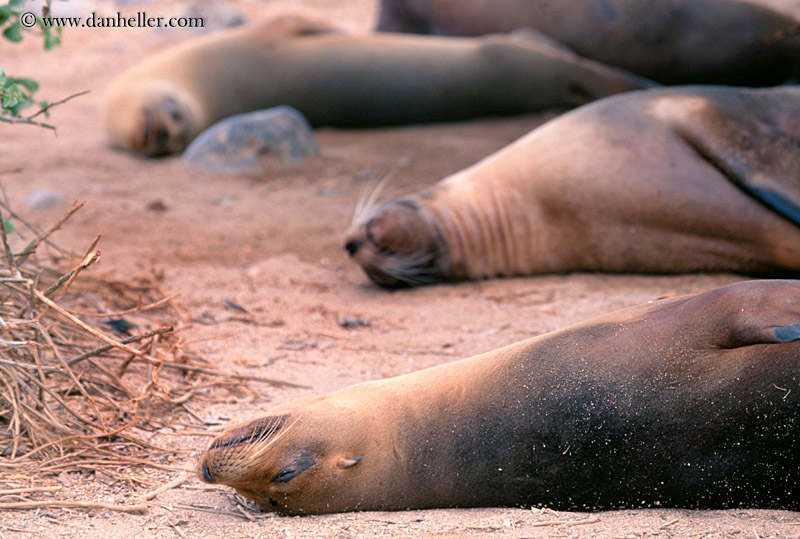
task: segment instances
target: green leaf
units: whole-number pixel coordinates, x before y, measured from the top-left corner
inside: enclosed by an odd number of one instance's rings
[[[11,233],[15,230],[15,226],[11,219],[6,219],[3,223],[3,225],[7,234]]]
[[[8,5],[11,10],[16,11],[18,12],[23,10],[24,6],[24,0],[9,0],[9,1]]]
[[[15,78],[11,81],[24,87],[31,92],[35,92],[39,87],[38,82],[32,79],[28,78]]]
[[[54,33],[51,29],[43,29],[44,37],[44,49],[48,51],[61,43],[60,37],[58,33]]]
[[[10,108],[16,106],[20,100],[14,95],[5,95],[2,99],[2,104],[3,108]]]
[[[22,28],[19,22],[12,24],[6,28],[3,32],[3,36],[10,41],[15,42],[20,42],[22,39]]]

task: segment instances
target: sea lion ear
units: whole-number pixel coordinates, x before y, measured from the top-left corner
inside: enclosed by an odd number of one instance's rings
[[[360,457],[352,457],[348,458],[343,458],[337,463],[337,467],[341,469],[346,469],[354,466],[359,463],[363,459]]]

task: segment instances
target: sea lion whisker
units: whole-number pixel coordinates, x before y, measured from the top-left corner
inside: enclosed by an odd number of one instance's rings
[[[256,443],[260,443],[275,436],[278,431],[283,428],[285,423],[285,419],[280,420],[282,421],[277,421],[269,425],[267,429],[262,430],[259,434],[255,439],[251,441],[251,444]]]
[[[397,171],[397,166],[385,174],[375,185],[370,192],[366,186],[362,191],[353,213],[351,221],[351,226],[361,221],[365,214],[374,208],[378,198],[390,181],[394,176]]]
[[[262,439],[251,444],[250,449],[241,457],[246,457],[236,463],[246,463],[250,464],[262,458],[265,453],[278,441],[286,435],[302,417],[304,413],[300,412],[297,416],[291,423],[281,430],[278,434],[267,441],[267,439]]]
[[[434,279],[433,274],[426,274],[422,272],[415,272],[410,269],[406,270],[395,269],[395,270],[385,268],[384,273],[388,276],[410,285],[422,285],[431,283]]]
[[[389,257],[389,259],[394,262],[401,262],[408,267],[414,267],[427,265],[433,260],[434,256],[432,253],[415,253],[411,255],[404,253],[396,253]]]
[[[411,285],[421,285],[428,284],[436,280],[439,271],[431,264],[435,258],[432,253],[425,253],[423,254],[417,254],[413,256],[397,255],[390,256],[385,258],[380,270],[388,276]]]
[[[292,428],[297,419],[286,426],[287,414],[274,415],[254,421],[245,426],[234,429],[228,436],[217,438],[209,447],[209,451],[214,450],[213,473],[209,473],[205,468],[204,473],[214,478],[222,470],[226,470],[245,465],[251,465],[260,455],[253,457],[248,455],[254,450],[265,445],[266,441],[275,441],[281,438],[284,432]],[[246,430],[246,434],[241,433]]]
[[[211,448],[223,448],[237,445],[243,443],[252,443],[256,437],[260,437],[263,435],[270,435],[283,426],[288,416],[283,415],[279,416],[271,416],[254,421],[250,423],[245,427],[236,428],[224,438],[219,438],[211,443]]]
[[[354,225],[355,223],[359,221],[364,212],[365,203],[368,196],[368,186],[363,186],[357,200],[352,213],[350,222],[350,226]]]

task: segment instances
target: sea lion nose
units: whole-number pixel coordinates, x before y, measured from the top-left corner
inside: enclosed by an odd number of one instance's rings
[[[363,242],[356,240],[351,240],[346,243],[344,248],[348,253],[352,258],[361,246]]]
[[[213,478],[211,474],[207,463],[204,463],[202,468],[203,472],[203,480],[209,483],[213,483],[214,482]]]

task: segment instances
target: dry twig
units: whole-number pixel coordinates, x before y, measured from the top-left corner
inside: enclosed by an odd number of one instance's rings
[[[146,466],[170,470],[177,470],[154,457],[167,451],[133,435],[132,427],[146,428],[150,421],[162,426],[169,410],[183,410],[177,405],[191,399],[211,374],[191,371],[193,357],[185,352],[182,341],[170,325],[159,324],[122,340],[95,326],[105,312],[118,316],[164,315],[156,309],[170,306],[175,296],[167,296],[153,278],[123,281],[98,278],[82,279],[83,273],[99,259],[98,236],[70,271],[58,271],[42,262],[53,249],[62,261],[74,257],[54,244],[50,238],[83,204],[77,202],[60,220],[42,232],[11,210],[5,200],[0,200],[0,222],[10,218],[18,230],[12,235],[0,224],[0,371],[0,484],[4,483],[2,473],[51,475],[63,472],[109,470],[118,476],[120,468]],[[91,302],[99,316],[76,312],[74,305]],[[161,374],[166,363],[187,367]],[[37,501],[20,501],[14,508],[36,507]],[[139,318],[133,327],[152,324]],[[22,225],[35,237],[25,239]],[[70,502],[56,502],[65,508]]]
[[[595,523],[600,521],[599,517],[593,516],[585,519],[577,520],[557,520],[541,521],[528,523],[525,525],[533,527],[556,526],[562,525],[567,526],[574,526],[590,524]]]
[[[167,491],[180,486],[187,482],[189,479],[189,473],[183,472],[174,480],[148,493],[137,498],[135,502],[140,503],[152,500],[160,494]]]
[[[148,510],[148,506],[143,504],[133,505],[123,505],[98,502],[85,502],[65,500],[53,500],[51,501],[32,501],[0,503],[0,509],[5,510],[19,510],[51,508],[68,508],[97,509],[131,513],[143,513]]]

